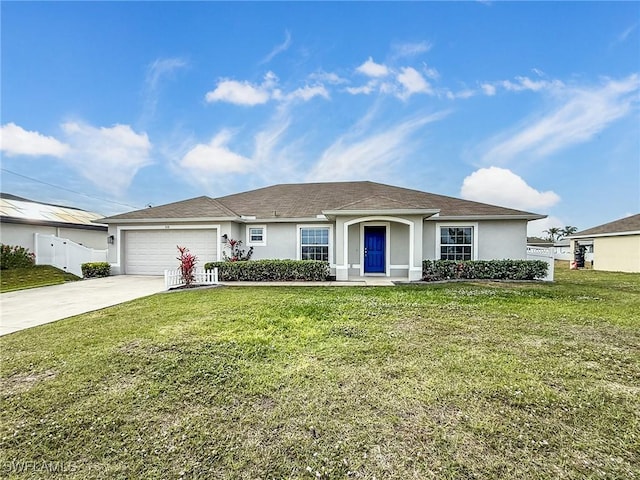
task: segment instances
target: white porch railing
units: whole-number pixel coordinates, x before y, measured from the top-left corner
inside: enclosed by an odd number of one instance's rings
[[[218,278],[218,269],[214,267],[214,270],[197,269],[194,273],[194,280],[191,284],[198,285],[214,285],[219,283]],[[180,269],[167,270],[164,271],[165,289],[167,290],[185,285]]]
[[[34,249],[36,265],[51,265],[62,270],[69,272],[79,277],[83,277],[81,266],[83,263],[92,262],[107,262],[107,250],[98,250],[85,247],[68,239],[50,235],[34,233]]]
[[[548,281],[554,281],[554,276],[555,256],[553,247],[551,248],[537,247],[533,247],[527,246],[527,260],[541,260],[547,262],[548,266],[547,272],[547,276],[541,280]]]

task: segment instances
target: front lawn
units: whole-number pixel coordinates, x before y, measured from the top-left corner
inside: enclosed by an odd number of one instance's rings
[[[117,478],[175,478],[248,479],[287,478],[446,479],[469,478],[522,479],[640,478],[640,275],[558,270],[556,284],[466,283],[376,288],[282,287],[227,287],[161,294],[0,338],[0,472],[22,478]]]
[[[51,285],[61,284],[70,281],[80,280],[80,278],[70,273],[65,272],[49,265],[38,265],[32,267],[9,269],[0,271],[0,292],[4,292]]]

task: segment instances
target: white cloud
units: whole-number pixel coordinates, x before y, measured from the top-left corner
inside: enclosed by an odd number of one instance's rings
[[[536,81],[524,76],[518,76],[515,83],[509,80],[500,82],[500,85],[508,91],[518,92],[527,90],[537,92],[537,91],[564,87],[563,81],[555,80],[550,81],[546,80],[540,80]]]
[[[488,96],[494,96],[496,93],[496,88],[493,84],[485,83],[481,85],[481,88],[484,94]]]
[[[273,48],[273,50],[259,63],[262,64],[267,63],[271,61],[274,57],[281,53],[285,51],[290,47],[291,43],[291,34],[287,29],[285,32],[285,40],[280,44]]]
[[[308,86],[303,87],[296,90],[288,96],[292,99],[302,99],[303,101],[307,101],[317,96],[320,96],[326,99],[329,99],[329,93],[326,88],[322,85],[317,85],[312,87]]]
[[[637,29],[640,24],[640,22],[635,22],[635,23],[620,33],[617,37],[615,42],[613,43],[621,43],[625,42],[630,35]]]
[[[210,103],[221,101],[246,106],[252,106],[267,103],[270,99],[278,81],[277,77],[273,72],[269,72],[265,75],[263,83],[258,85],[245,81],[241,82],[234,80],[224,79],[219,81],[215,89],[206,93],[206,101]]]
[[[541,118],[534,121],[529,121],[520,129],[493,139],[482,157],[484,163],[504,163],[521,154],[528,153],[538,157],[546,156],[567,147],[588,141],[614,121],[627,115],[637,103],[637,95],[640,88],[640,77],[635,74],[619,81],[607,80],[603,85],[591,88],[575,88],[563,90],[561,94],[564,99],[561,104]]]
[[[161,79],[172,76],[175,72],[188,66],[188,62],[180,58],[158,58],[147,67],[146,79],[143,93],[144,97],[144,103],[143,110],[138,124],[147,124],[155,115],[159,97]]]
[[[464,179],[460,194],[465,199],[523,210],[543,210],[552,206],[560,201],[559,195],[552,191],[541,192],[530,186],[519,176],[508,169],[493,167],[479,169]]]
[[[388,68],[383,64],[379,64],[373,61],[372,57],[369,57],[369,59],[357,68],[356,71],[370,77],[374,77],[377,78],[386,76],[390,73]]]
[[[477,93],[475,90],[471,89],[465,89],[455,93],[447,90],[446,94],[447,98],[452,99],[450,100],[459,99],[467,99],[472,97],[476,95]]]
[[[147,86],[152,90],[156,89],[161,78],[170,75],[177,70],[185,67],[189,64],[186,60],[179,58],[159,58],[149,65],[147,69],[146,80]]]
[[[289,93],[283,93],[281,89],[277,88],[278,84],[278,77],[272,72],[268,72],[265,76],[263,82],[259,85],[248,82],[241,82],[227,79],[219,81],[215,89],[206,94],[206,99],[209,103],[220,101],[246,106],[252,106],[266,103],[271,100],[275,100],[281,102],[298,99],[307,101],[317,96],[320,96],[329,99],[329,92],[324,85],[318,84],[319,85],[301,87]]]
[[[208,175],[238,173],[247,173],[251,168],[252,163],[250,159],[231,151],[227,145],[233,136],[230,131],[225,129],[216,134],[208,144],[198,144],[186,153],[179,163],[180,167],[188,169],[196,175]]]
[[[323,83],[324,82],[335,85],[347,83],[349,81],[332,72],[325,72],[319,71],[321,72],[316,72],[309,75],[309,79]]]
[[[0,149],[8,156],[26,155],[29,156],[44,156],[63,157],[69,150],[69,146],[53,137],[44,135],[34,131],[28,131],[13,123],[4,124],[0,129]]]
[[[362,86],[358,87],[348,87],[344,90],[353,95],[363,94],[368,95],[372,93],[377,88],[378,84],[378,80],[371,80],[366,84]]]
[[[420,42],[416,43],[408,43],[392,45],[393,53],[394,58],[399,58],[415,56],[424,53],[428,52],[432,47],[431,43],[425,42]]]
[[[71,148],[63,157],[63,161],[68,164],[101,189],[116,194],[121,194],[130,184],[136,173],[143,167],[153,162],[149,156],[152,146],[146,133],[137,133],[127,125],[115,125],[111,127],[94,127],[87,124],[76,122],[67,122],[61,126]]]
[[[323,152],[313,169],[307,174],[307,181],[343,180],[384,178],[390,167],[399,162],[415,151],[416,146],[412,142],[412,137],[421,127],[445,117],[446,111],[406,121],[384,130],[373,133],[369,133],[366,127],[371,120],[369,113],[348,132],[339,138]]]
[[[440,73],[435,68],[431,67],[430,67],[425,63],[423,63],[423,67],[422,69],[426,76],[434,80],[438,79],[440,77]]]
[[[398,96],[403,99],[407,99],[412,95],[418,93],[432,94],[433,92],[430,85],[418,71],[411,67],[403,67],[397,77],[398,82],[402,85],[403,89]]]

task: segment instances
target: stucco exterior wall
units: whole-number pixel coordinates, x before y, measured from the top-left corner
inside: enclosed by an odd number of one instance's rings
[[[2,223],[0,226],[0,243],[11,245],[19,245],[26,248],[31,252],[35,251],[34,238],[34,234],[37,233],[47,235],[52,235],[67,239],[90,248],[99,249],[103,250],[107,248],[107,233],[103,231],[47,226],[34,225],[11,223]]]
[[[486,221],[478,223],[478,260],[526,259],[527,222],[523,220],[505,220],[501,221]]]
[[[477,250],[474,255],[476,260],[526,259],[526,240],[527,220],[473,221],[454,221],[440,222],[435,219],[424,222],[423,239],[423,259],[432,260],[440,258],[437,246],[440,227],[449,225],[454,226],[473,226]]]
[[[423,224],[423,260],[434,260],[440,257],[436,257],[436,223],[431,221],[424,221]]]
[[[265,259],[296,259],[297,232],[295,223],[271,223],[266,225],[266,239],[267,241],[265,246],[255,246],[254,249],[252,259],[256,260]],[[246,230],[246,226],[242,224],[242,234],[243,248],[248,245]]]
[[[594,238],[594,263],[593,267],[595,270],[629,272],[640,272],[640,235],[622,235],[624,236],[604,237]]]

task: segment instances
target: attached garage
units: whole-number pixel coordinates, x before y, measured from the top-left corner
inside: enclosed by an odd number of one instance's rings
[[[197,266],[203,267],[206,262],[217,260],[217,244],[218,234],[217,229],[185,229],[144,229],[124,230],[124,273],[128,274],[149,275],[163,275],[165,269],[177,268],[179,263],[177,259],[179,254],[176,246],[187,247],[198,259]]]

